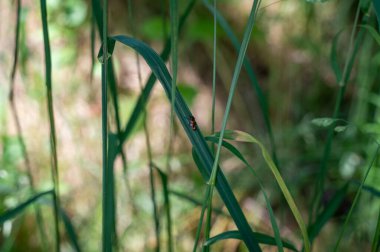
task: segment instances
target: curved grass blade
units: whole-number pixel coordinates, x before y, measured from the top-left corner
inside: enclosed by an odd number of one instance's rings
[[[123,144],[130,135],[137,122],[139,117],[141,116],[141,112],[145,106],[149,99],[150,94],[156,81],[156,77],[153,73],[149,77],[144,89],[141,94],[137,101],[129,120],[121,136],[120,143],[119,145],[122,146]],[[196,0],[190,0],[184,12],[180,18],[178,28],[178,34],[181,31],[186,21],[196,2]],[[167,61],[171,50],[171,41],[172,40],[168,39],[165,45],[163,50],[160,55],[163,61]]]
[[[336,83],[340,83],[340,82],[342,78],[342,72],[338,62],[338,55],[337,50],[338,40],[343,31],[344,30],[341,30],[334,36],[331,49],[330,56],[330,63],[336,78]]]
[[[54,193],[54,189],[46,191],[37,194],[33,196],[24,202],[20,204],[16,207],[8,210],[1,214],[0,217],[0,224],[2,224],[6,221],[10,220],[14,218],[18,215],[25,211],[26,208],[33,204],[42,197],[50,194],[53,195]]]
[[[56,247],[56,251],[60,252],[60,244],[59,221],[60,198],[59,189],[59,180],[58,163],[57,152],[56,135],[54,113],[52,91],[52,73],[51,54],[49,38],[49,34],[47,16],[46,0],[40,0],[41,17],[42,21],[43,35],[44,46],[45,64],[45,79],[47,91],[47,103],[49,120],[50,132],[51,161],[51,172],[54,189],[53,199],[54,205],[54,215],[55,229]]]
[[[243,64],[244,68],[248,75],[251,84],[256,93],[265,125],[267,129],[270,143],[271,143],[272,155],[276,165],[280,168],[277,156],[276,146],[273,133],[269,115],[269,111],[268,104],[267,100],[254,72],[253,67],[247,57],[244,57]],[[221,14],[209,4],[208,0],[203,0],[203,3],[207,8],[216,18],[219,24],[225,32],[227,36],[231,41],[234,48],[238,52],[240,48],[240,43],[229,24]]]
[[[75,249],[76,252],[80,252],[82,251],[79,244],[78,239],[78,237],[76,233],[73,225],[69,217],[64,210],[64,209],[61,208],[60,210],[60,214],[64,224],[70,243],[73,249]]]
[[[209,149],[199,128],[195,130],[192,129],[189,124],[189,119],[192,115],[183,98],[176,88],[175,110],[176,114],[193,146],[202,163],[206,170],[201,172],[201,173],[207,176],[203,178],[208,181],[212,169],[213,159]],[[250,227],[227,181],[222,172],[220,170],[217,174],[216,186],[222,199],[224,202],[241,234],[246,245],[252,251],[261,251]],[[112,54],[112,49],[115,42],[117,41],[134,49],[144,58],[154,74],[161,83],[170,101],[171,98],[171,77],[163,61],[156,52],[153,51],[150,47],[143,43],[134,39],[121,35],[110,37],[109,43],[114,44],[109,46],[109,54]],[[102,53],[102,48],[99,52]]]
[[[242,239],[239,231],[235,230],[233,231],[227,231],[217,235],[209,239],[205,242],[205,245],[209,246],[219,241],[227,239],[237,239],[241,240]],[[260,244],[269,245],[276,245],[276,243],[275,238],[272,237],[262,233],[254,232],[254,235]],[[298,251],[293,244],[289,243],[285,241],[282,241],[284,247],[293,251]]]
[[[371,162],[366,171],[363,178],[360,186],[357,192],[356,193],[354,200],[348,214],[346,218],[343,226],[339,234],[335,247],[334,251],[338,251],[341,239],[343,236],[345,230],[346,230],[349,219],[350,220],[353,210],[354,209],[356,205],[362,190],[362,188],[371,169],[375,162],[379,157],[379,155],[380,145],[378,145]]]
[[[314,240],[319,234],[322,229],[325,225],[333,216],[340,206],[343,201],[345,196],[346,196],[348,188],[349,183],[346,183],[341,189],[336,192],[334,196],[330,201],[323,211],[316,219],[315,223],[308,228],[308,233],[311,244]]]
[[[380,36],[379,32],[376,31],[372,26],[368,25],[360,25],[358,26],[366,29],[367,29],[367,30],[379,46],[380,46]]]
[[[283,245],[281,241],[281,238],[279,228],[276,221],[269,199],[265,191],[264,186],[261,181],[257,174],[254,170],[253,168],[248,162],[237,148],[231,144],[225,141],[222,141],[222,146],[229,150],[232,154],[242,161],[253,174],[256,178],[258,181],[260,188],[263,193],[266,204],[269,214],[274,234],[275,234],[275,239],[278,249],[279,252],[283,251]],[[218,137],[207,136],[205,139],[212,142],[217,143],[219,139]]]
[[[166,174],[160,168],[155,165],[152,164],[154,168],[158,171],[159,176],[160,176],[163,189],[164,207],[167,220],[167,226],[168,246],[168,252],[173,251],[172,231],[171,218],[171,209],[169,195],[168,182],[168,178]]]
[[[305,251],[310,251],[310,244],[307,232],[306,226],[300,213],[291,194],[286,185],[281,175],[271,157],[266,149],[263,144],[251,135],[245,132],[234,130],[225,131],[224,139],[242,142],[247,142],[256,144],[260,149],[265,161],[273,174],[287,202],[297,222],[302,234],[305,248]],[[220,136],[218,132],[217,136]]]

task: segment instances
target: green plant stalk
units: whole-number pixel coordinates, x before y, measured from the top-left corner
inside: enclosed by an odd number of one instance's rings
[[[144,129],[148,160],[149,174],[149,179],[151,194],[151,198],[153,209],[153,220],[155,228],[155,236],[156,240],[155,251],[160,251],[160,226],[158,209],[156,197],[156,193],[154,179],[153,162],[152,147],[151,149],[150,137],[148,129],[147,120],[147,111],[145,106],[142,111],[143,115],[143,125]],[[132,4],[131,0],[128,0],[128,14],[129,24],[133,37],[136,37],[136,32],[134,24],[134,18],[132,10]],[[143,91],[142,80],[141,70],[141,66],[139,56],[137,52],[135,52],[135,57],[137,66],[138,78],[139,85],[141,92]]]
[[[158,172],[160,176],[162,185],[164,204],[165,213],[167,221],[167,236],[168,241],[167,250],[169,252],[173,251],[172,230],[171,217],[171,210],[169,192],[168,181],[168,177],[157,165],[153,164],[152,165]]]
[[[172,79],[171,96],[174,98],[171,100],[170,121],[169,142],[168,149],[167,154],[168,152],[167,159],[167,170],[170,171],[170,162],[173,150],[173,142],[175,137],[174,126],[175,121],[174,120],[174,114],[175,94],[177,78],[178,66],[178,8],[178,0],[170,0],[170,14],[171,36],[171,61]]]
[[[338,119],[340,111],[347,85],[348,81],[350,77],[353,64],[360,42],[362,39],[363,33],[364,32],[360,31],[354,44],[355,36],[355,31],[357,27],[360,10],[360,5],[361,1],[359,1],[358,6],[356,13],[354,24],[351,34],[349,45],[348,55],[346,59],[343,72],[342,77],[339,83],[339,89],[337,99],[336,101],[332,118],[334,119]],[[335,122],[328,128],[328,134],[323,154],[322,162],[321,163],[316,185],[310,213],[309,222],[313,221],[319,210],[321,202],[321,197],[324,191],[324,184],[327,174],[327,165],[331,151],[333,136],[334,138],[334,134]],[[363,17],[363,21],[365,21],[367,17]]]
[[[217,25],[216,20],[216,0],[214,0],[213,3],[214,11],[213,40],[213,61],[212,82],[212,107],[211,130],[211,134],[214,134],[215,128],[215,111],[216,89],[216,34],[216,29]],[[210,199],[207,208],[206,226],[205,231],[205,241],[209,240],[210,236],[211,225],[212,213],[212,199]],[[211,145],[211,150],[214,155],[215,153],[215,146],[212,142]],[[204,246],[204,251],[207,252],[209,251],[209,246]],[[212,198],[213,192],[213,187],[210,188],[210,194]]]
[[[345,230],[346,230],[349,219],[350,220],[353,210],[354,209],[356,205],[362,190],[364,184],[367,178],[369,173],[375,162],[378,159],[379,155],[380,146],[379,144],[374,154],[371,162],[366,171],[359,188],[358,187],[358,191],[356,193],[354,200],[347,216],[344,223],[343,227],[342,227],[338,237],[337,242],[334,249],[334,252],[338,251],[339,246]]]
[[[215,158],[210,178],[207,185],[211,187],[209,199],[206,199],[208,203],[207,221],[208,225],[211,221],[212,204],[213,192],[213,188],[215,185],[217,171],[220,155],[223,138],[227,123],[233,98],[237,85],[238,80],[245,55],[249,43],[249,39],[251,34],[255,19],[255,15],[256,11],[259,6],[260,0],[254,0],[252,6],[251,12],[247,23],[242,43],[240,48],[237,62],[235,68],[232,80],[226,107],[221,128],[220,138],[218,144]],[[210,226],[206,226],[205,234],[207,238],[209,238]]]
[[[102,248],[103,252],[112,252],[112,241],[111,230],[112,220],[110,220],[111,215],[108,211],[107,203],[109,203],[112,196],[109,191],[110,185],[109,186],[110,180],[108,169],[108,136],[107,113],[107,98],[108,76],[108,65],[109,61],[107,49],[108,45],[107,37],[108,35],[108,0],[103,0],[103,29],[102,31],[103,45],[102,76],[101,96],[102,112],[102,168],[103,172],[102,203]]]
[[[213,0],[214,13],[213,14],[214,19],[213,34],[213,60],[212,81],[212,106],[211,125],[211,134],[215,134],[215,115],[216,95],[216,59],[217,39],[217,24],[216,13],[217,9],[216,4],[216,0]],[[215,150],[214,145],[212,142],[212,147],[211,149],[214,155]]]
[[[263,91],[260,86],[251,64],[246,56],[244,59],[243,65],[245,69],[250,80],[252,86],[256,93],[260,107],[264,120],[264,122],[268,132],[268,135],[272,150],[272,156],[274,161],[276,165],[280,168],[279,162],[277,156],[276,146],[273,133],[270,119],[269,114],[268,103]],[[208,0],[203,0],[202,2],[211,13],[216,15],[218,22],[225,32],[230,40],[231,40],[232,44],[236,51],[239,51],[240,47],[240,42],[227,22],[221,14],[209,4]]]
[[[24,164],[26,168],[26,172],[30,186],[31,192],[33,194],[35,194],[35,189],[34,180],[32,174],[31,164],[30,160],[24,139],[23,134],[14,96],[15,77],[18,63],[19,47],[20,23],[21,4],[21,0],[17,0],[16,15],[16,23],[15,42],[14,55],[11,73],[10,80],[9,101],[11,106],[11,110],[16,126],[17,136],[21,150],[24,161]],[[46,239],[46,235],[44,227],[44,221],[39,206],[34,206],[36,221],[41,242],[43,250],[47,250]]]
[[[187,135],[199,156],[203,166],[202,167],[198,167],[203,177],[207,181],[209,178],[212,170],[213,160],[209,149],[199,128],[194,131],[189,125],[189,119],[191,113],[183,98],[177,88],[176,93],[175,111]],[[248,248],[252,251],[261,251],[250,227],[222,171],[219,171],[217,175],[216,186],[220,195],[232,217],[236,225],[240,231],[243,239]],[[109,44],[109,51],[111,55],[116,41],[117,41],[134,49],[143,57],[164,88],[169,100],[171,99],[171,77],[163,61],[150,47],[143,43],[122,35],[110,37],[110,41],[114,44]],[[103,49],[99,52],[102,53]]]
[[[40,0],[41,14],[43,32],[43,36],[45,57],[45,79],[47,90],[47,105],[49,118],[50,134],[51,158],[51,171],[52,179],[54,187],[53,199],[54,205],[54,221],[55,225],[56,251],[60,252],[60,243],[59,220],[60,199],[59,194],[59,182],[58,163],[56,145],[56,135],[54,114],[52,92],[52,69],[49,36],[48,28],[47,15],[46,0]]]

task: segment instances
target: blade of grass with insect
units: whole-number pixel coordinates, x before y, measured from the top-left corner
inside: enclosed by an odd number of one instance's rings
[[[376,229],[372,244],[371,251],[372,252],[377,252],[379,250],[380,246],[380,209],[379,212],[379,216],[378,214]]]
[[[162,85],[170,101],[171,98],[171,77],[163,61],[158,54],[145,44],[132,38],[121,35],[110,37],[109,53],[112,54],[114,45],[116,41],[132,48],[137,51],[145,60],[155,75]],[[200,158],[201,161],[206,170],[200,172],[203,174],[208,174],[203,179],[208,180],[212,169],[213,159],[210,151],[205,141],[199,128],[197,130],[193,130],[189,125],[189,120],[191,113],[182,96],[177,89],[176,94],[175,111],[182,126]],[[251,251],[261,251],[256,240],[255,239],[252,234],[253,233],[235,197],[226,179],[221,171],[217,175],[216,186],[220,195],[231,215],[236,225],[241,232],[244,242]],[[102,48],[99,53],[103,53],[104,48]]]
[[[338,119],[345,92],[346,90],[348,81],[350,78],[354,62],[362,40],[364,34],[362,30],[360,30],[355,39],[355,32],[357,27],[360,10],[360,1],[359,1],[354,23],[349,44],[349,48],[344,67],[342,75],[340,79],[339,85],[339,89],[335,105],[333,114],[332,119]],[[309,215],[309,222],[312,222],[317,215],[319,211],[321,202],[321,197],[324,191],[324,182],[326,179],[328,166],[327,166],[331,151],[332,143],[334,135],[335,122],[328,129],[327,138],[326,142],[324,146],[322,160],[320,164],[319,172],[316,181],[312,202],[310,206]],[[364,15],[361,22],[363,24],[367,23],[368,17]],[[338,75],[336,79],[339,79]]]
[[[32,194],[36,194],[35,188],[30,160],[29,156],[24,139],[21,125],[20,120],[17,109],[14,94],[15,79],[18,62],[19,53],[19,49],[20,27],[21,23],[20,18],[22,5],[21,4],[21,0],[17,0],[16,13],[16,21],[15,42],[14,55],[11,73],[10,79],[9,100],[11,107],[11,112],[13,116],[16,126],[17,136],[21,150],[24,161],[24,164],[26,169],[26,173]],[[35,212],[36,222],[41,242],[42,247],[45,251],[47,249],[46,242],[46,235],[44,227],[44,221],[40,210],[38,205],[34,205]]]
[[[171,64],[172,76],[171,95],[172,99],[171,99],[170,122],[169,143],[167,153],[167,170],[170,171],[170,162],[172,154],[173,142],[175,137],[174,126],[175,121],[174,120],[174,114],[175,94],[177,78],[178,66],[178,8],[178,0],[170,0],[170,15],[171,37],[170,35],[171,41]]]
[[[239,231],[235,230],[231,231],[227,231],[223,233],[217,235],[207,240],[205,243],[208,247],[217,242],[228,239],[235,239],[242,240],[241,235]],[[262,233],[254,232],[254,235],[260,244],[269,245],[277,245],[276,239],[272,237]],[[293,251],[298,251],[294,245],[290,243],[285,241],[281,241],[283,244],[284,248],[286,248]]]
[[[169,194],[168,181],[168,177],[165,172],[164,172],[157,166],[153,164],[153,166],[158,172],[159,176],[161,180],[163,191],[164,205],[165,213],[167,221],[167,232],[168,240],[167,251],[171,252],[173,249],[172,229],[171,218],[171,210]]]
[[[237,148],[231,144],[225,141],[222,141],[222,146],[228,150],[235,156],[243,162],[254,176],[255,176],[257,180],[262,193],[264,197],[270,218],[271,223],[273,231],[275,236],[275,240],[278,248],[278,251],[283,252],[283,245],[281,241],[281,238],[279,228],[275,218],[274,213],[272,208],[268,197],[265,191],[264,185],[253,168],[248,162]],[[206,138],[205,139],[214,143],[218,143],[219,139],[218,137],[206,136]]]
[[[6,211],[0,215],[0,224],[2,224],[6,221],[10,220],[14,218],[18,215],[22,213],[26,210],[26,208],[35,203],[41,198],[47,195],[53,195],[54,193],[54,189],[50,190],[38,193],[22,203],[15,207]]]
[[[149,77],[144,89],[142,93],[139,97],[134,108],[126,126],[122,134],[120,141],[121,146],[129,137],[141,114],[141,111],[145,106],[149,99],[150,94],[156,81],[156,77],[153,73]],[[180,18],[178,28],[178,34],[182,30],[185,23],[197,0],[190,0],[184,12]],[[165,44],[164,48],[160,55],[163,61],[167,61],[171,50],[171,41],[172,40],[168,39]]]
[[[47,16],[46,0],[40,0],[41,15],[43,32],[44,49],[45,61],[45,78],[47,93],[47,104],[49,120],[50,132],[51,163],[51,172],[54,189],[53,199],[54,205],[54,217],[55,231],[56,247],[56,251],[60,251],[60,244],[59,221],[60,198],[59,189],[59,177],[58,166],[56,136],[55,124],[53,103],[52,90],[52,71],[51,56],[48,25]]]
[[[354,200],[346,218],[343,226],[339,234],[336,245],[335,244],[334,252],[338,251],[339,245],[345,231],[347,227],[347,225],[350,219],[354,209],[357,203],[362,190],[363,185],[364,185],[370,171],[376,161],[379,157],[379,155],[380,145],[378,144],[377,148],[369,165],[365,173],[360,186],[357,192],[356,193]]]
[[[263,144],[254,137],[248,133],[236,130],[227,130],[224,135],[224,139],[229,140],[243,142],[247,142],[256,144],[260,149],[263,157],[267,165],[270,169],[274,176],[287,202],[298,225],[300,229],[302,235],[305,248],[305,251],[308,252],[310,251],[310,243],[307,232],[306,226],[300,213],[290,192],[278,169],[275,164],[270,155],[266,149]],[[217,133],[217,137],[221,137],[221,133]]]
[[[254,0],[251,9],[250,13],[245,29],[242,42],[240,48],[231,83],[227,102],[226,107],[223,118],[220,134],[221,136],[218,143],[214,162],[211,175],[208,183],[208,187],[210,187],[210,193],[206,199],[208,208],[207,217],[207,223],[211,223],[210,222],[212,207],[213,192],[216,180],[216,175],[218,171],[218,166],[220,155],[223,137],[226,127],[235,91],[237,86],[238,80],[245,56],[246,52],[250,39],[251,33],[253,28],[257,10],[260,5],[261,0]],[[211,226],[206,226],[205,231],[205,237],[208,237],[210,230]],[[257,246],[257,247],[253,249],[259,251],[261,247]]]
[[[143,113],[143,124],[145,136],[146,146],[148,159],[149,173],[150,190],[151,194],[151,198],[153,209],[153,220],[155,228],[156,247],[155,249],[156,251],[160,250],[160,223],[159,219],[158,208],[156,200],[156,193],[154,180],[153,163],[153,156],[150,141],[150,135],[148,130],[147,119],[147,110],[145,106],[144,106],[141,112]],[[134,23],[134,18],[132,8],[132,4],[131,0],[128,0],[128,17],[130,29],[134,38],[136,38],[136,32]],[[141,92],[143,93],[143,89],[140,60],[137,51],[135,54],[138,76],[138,81]]]
[[[264,122],[268,132],[268,135],[272,150],[272,155],[276,165],[280,168],[277,156],[276,146],[273,133],[270,119],[269,114],[268,103],[263,91],[259,84],[255,73],[254,72],[253,67],[247,57],[244,57],[243,64],[244,68],[248,75],[251,84],[256,93],[260,107],[264,120]],[[203,0],[203,3],[211,13],[215,14],[217,20],[219,24],[227,35],[236,51],[238,52],[240,48],[240,43],[229,24],[221,14],[209,4],[208,0]]]

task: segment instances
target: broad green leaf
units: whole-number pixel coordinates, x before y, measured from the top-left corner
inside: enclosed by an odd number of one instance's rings
[[[233,231],[227,231],[223,233],[217,235],[211,238],[205,242],[205,245],[211,245],[219,241],[229,239],[237,239],[241,240],[241,236],[239,232],[240,231],[235,230]],[[260,244],[269,245],[276,245],[276,243],[275,238],[272,237],[262,233],[254,232],[254,235]],[[281,241],[284,245],[284,247],[293,251],[298,251],[293,244],[291,244],[285,241]]]
[[[279,171],[268,152],[262,143],[255,138],[251,135],[245,132],[234,130],[226,130],[224,135],[224,139],[242,142],[246,142],[253,143],[259,146],[265,161],[272,172],[286,200],[297,222],[302,234],[303,239],[306,252],[310,251],[310,243],[307,232],[306,226],[300,213],[291,194],[286,185]]]
[[[26,208],[33,204],[42,197],[50,194],[52,195],[54,194],[54,190],[49,190],[37,194],[33,196],[24,202],[13,208],[8,210],[0,215],[0,224],[2,224],[6,221],[10,220],[14,218],[18,215],[24,212]]]

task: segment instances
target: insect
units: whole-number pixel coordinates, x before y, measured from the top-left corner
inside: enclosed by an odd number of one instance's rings
[[[193,131],[196,131],[197,127],[197,124],[195,120],[194,116],[190,116],[189,119],[189,124]]]

